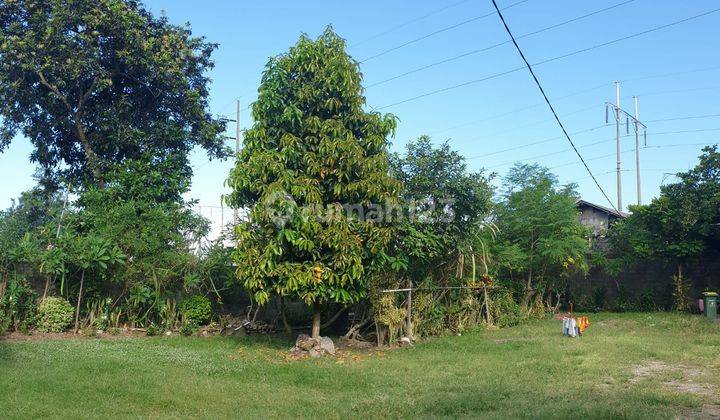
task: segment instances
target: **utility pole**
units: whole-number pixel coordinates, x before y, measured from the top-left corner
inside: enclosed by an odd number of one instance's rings
[[[240,101],[238,98],[236,101],[236,119],[222,118],[222,120],[226,122],[236,122],[236,133],[235,137],[228,137],[226,138],[235,140],[235,158],[239,154],[240,148],[240,138],[241,134],[240,123]],[[233,208],[233,218],[232,223],[233,227],[237,225],[239,217],[237,208]]]
[[[616,149],[617,193],[617,210],[622,212],[622,186],[621,163],[620,127],[620,111],[621,107],[620,100],[620,81],[615,81],[616,91],[616,104],[615,108],[616,122]]]
[[[236,104],[236,120],[235,118],[236,125],[235,148],[235,152],[236,160],[239,153],[240,147],[240,101],[241,100],[237,99]],[[238,211],[237,207],[233,207],[233,224],[232,222],[233,227],[237,225],[238,221]]]
[[[634,127],[636,155],[636,180],[637,202],[640,206],[642,202],[641,187],[640,162],[639,145],[638,126],[637,122],[639,117],[638,116],[638,100],[637,96],[633,96],[634,106]]]
[[[615,103],[606,102],[605,117],[606,125],[609,121],[609,110],[612,109],[615,115],[616,129],[616,148],[617,194],[617,210],[622,212],[622,176],[621,149],[620,138],[621,140],[620,126],[621,117],[624,116],[626,120],[625,122],[627,134],[629,135],[629,129],[631,121],[635,129],[636,151],[637,187],[638,201],[639,205],[641,202],[640,170],[639,161],[639,131],[642,127],[645,144],[647,139],[647,128],[638,118],[637,97],[633,97],[634,99],[635,111],[633,115],[623,110],[620,105],[620,86],[619,82],[615,82],[616,88],[616,99]]]

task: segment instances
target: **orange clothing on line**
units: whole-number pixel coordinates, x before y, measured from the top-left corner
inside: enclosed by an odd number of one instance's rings
[[[587,316],[577,317],[577,323],[579,331],[582,334],[590,325],[589,319]]]

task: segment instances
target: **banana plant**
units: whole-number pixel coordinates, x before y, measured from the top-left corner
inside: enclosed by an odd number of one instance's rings
[[[79,269],[81,273],[80,284],[77,301],[75,319],[75,332],[77,333],[79,329],[79,316],[83,290],[86,274],[93,274],[97,276],[104,277],[108,275],[113,269],[125,263],[125,256],[116,245],[105,239],[94,236],[81,236],[76,239],[75,254],[75,264]]]

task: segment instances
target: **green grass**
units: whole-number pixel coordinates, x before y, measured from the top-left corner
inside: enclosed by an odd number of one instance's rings
[[[0,341],[0,414],[3,418],[178,417],[242,418],[291,417],[453,417],[670,418],[699,410],[703,404],[720,404],[720,327],[696,316],[657,313],[649,314],[599,314],[591,317],[592,327],[581,340],[561,337],[559,321],[545,320],[496,331],[480,331],[430,340],[411,348],[361,355],[358,361],[349,356],[289,362],[283,358],[291,343],[262,337],[237,340],[226,338],[165,338]],[[689,382],[711,393],[681,392],[668,384]],[[652,362],[665,367],[638,377],[635,368]]]

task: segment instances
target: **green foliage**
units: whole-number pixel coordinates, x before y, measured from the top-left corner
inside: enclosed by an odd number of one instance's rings
[[[194,320],[187,320],[187,321],[183,323],[179,331],[182,335],[186,336],[190,336],[196,334],[199,329],[199,327],[198,323]]]
[[[717,252],[720,248],[720,154],[715,146],[704,148],[697,166],[686,172],[677,174],[678,182],[661,186],[660,196],[652,200],[651,204],[640,206],[631,206],[632,214],[615,225],[611,232],[612,256],[617,267],[627,267],[642,261],[656,260],[674,264],[677,269],[673,281],[674,308],[687,308],[687,287],[683,271],[684,266],[699,259],[704,253]]]
[[[446,308],[435,297],[432,292],[418,292],[413,295],[412,308],[413,338],[419,339],[423,337],[439,335],[446,330],[445,319]]]
[[[195,295],[182,302],[181,311],[184,319],[186,323],[191,322],[197,325],[206,325],[211,319],[213,314],[211,301],[207,297],[200,295]]]
[[[23,278],[17,277],[12,277],[9,281],[3,295],[0,299],[0,312],[4,313],[5,322],[8,328],[12,328],[15,331],[21,331],[25,332],[34,325],[36,318],[36,303],[37,296],[32,289],[30,284]]]
[[[491,306],[490,304],[492,318],[497,325],[501,327],[505,327],[517,325],[521,322],[521,312],[519,304],[514,299],[512,291],[506,288],[500,287],[494,287],[491,292]]]
[[[89,178],[100,184],[107,165],[137,158],[147,152],[161,158],[167,153],[179,153],[187,165],[186,155],[195,146],[202,146],[213,156],[224,156],[226,151],[221,138],[224,123],[212,117],[208,110],[209,80],[204,74],[213,66],[210,56],[216,45],[192,36],[189,27],[172,26],[165,16],[155,17],[135,0],[76,0],[70,3],[64,0],[18,0],[0,2],[0,94],[0,103],[6,104],[0,110],[0,151],[6,147],[19,130],[36,146],[31,158],[45,170],[44,177],[75,179],[77,185]]]
[[[384,337],[379,339],[379,343],[384,342],[391,343],[400,337],[397,335],[402,331],[402,327],[406,319],[407,313],[406,308],[401,308],[396,306],[393,294],[385,293],[380,298],[375,309],[375,321],[385,332]]]
[[[160,328],[153,323],[152,323],[147,326],[146,331],[146,335],[150,337],[158,335],[161,331]]]
[[[59,297],[46,297],[41,303],[38,308],[37,330],[44,332],[49,332],[58,333],[67,330],[70,326],[73,319],[74,309],[67,300]]]
[[[341,213],[343,205],[357,205],[357,209],[365,214],[371,211],[373,203],[382,205],[395,198],[399,185],[388,174],[387,138],[394,133],[396,123],[394,116],[364,111],[365,99],[362,94],[361,75],[358,65],[345,51],[345,42],[329,28],[317,40],[303,36],[287,53],[270,59],[263,74],[257,101],[253,105],[254,126],[245,133],[243,148],[227,182],[234,191],[229,199],[232,206],[249,208],[248,221],[239,225],[236,231],[238,245],[233,257],[240,268],[236,274],[258,304],[266,304],[273,294],[301,299],[310,305],[332,303],[348,304],[358,302],[366,296],[366,283],[370,273],[383,262],[383,252],[392,234],[390,228],[354,215],[345,218]]]
[[[505,192],[497,210],[498,240],[494,247],[494,251],[503,275],[516,281],[524,290],[522,305],[526,312],[530,307],[535,294],[539,291],[562,290],[564,281],[570,273],[578,271],[583,272],[587,271],[588,242],[586,229],[579,223],[576,205],[577,195],[573,185],[559,186],[556,177],[540,166],[534,165],[517,165],[509,171],[505,181]]]
[[[672,279],[672,286],[673,308],[677,311],[682,312],[686,312],[690,309],[689,286],[688,281],[683,277],[675,275]]]
[[[439,272],[436,268],[455,260],[460,253],[480,253],[480,242],[491,210],[494,190],[491,184],[492,176],[487,176],[480,172],[468,172],[464,157],[444,143],[435,147],[428,136],[422,136],[407,145],[405,156],[395,154],[392,158],[392,173],[403,184],[401,195],[406,212],[415,215],[413,219],[401,221],[398,226],[394,253],[396,257],[407,261],[408,274],[416,283],[433,276],[438,283],[447,280],[447,272]]]

